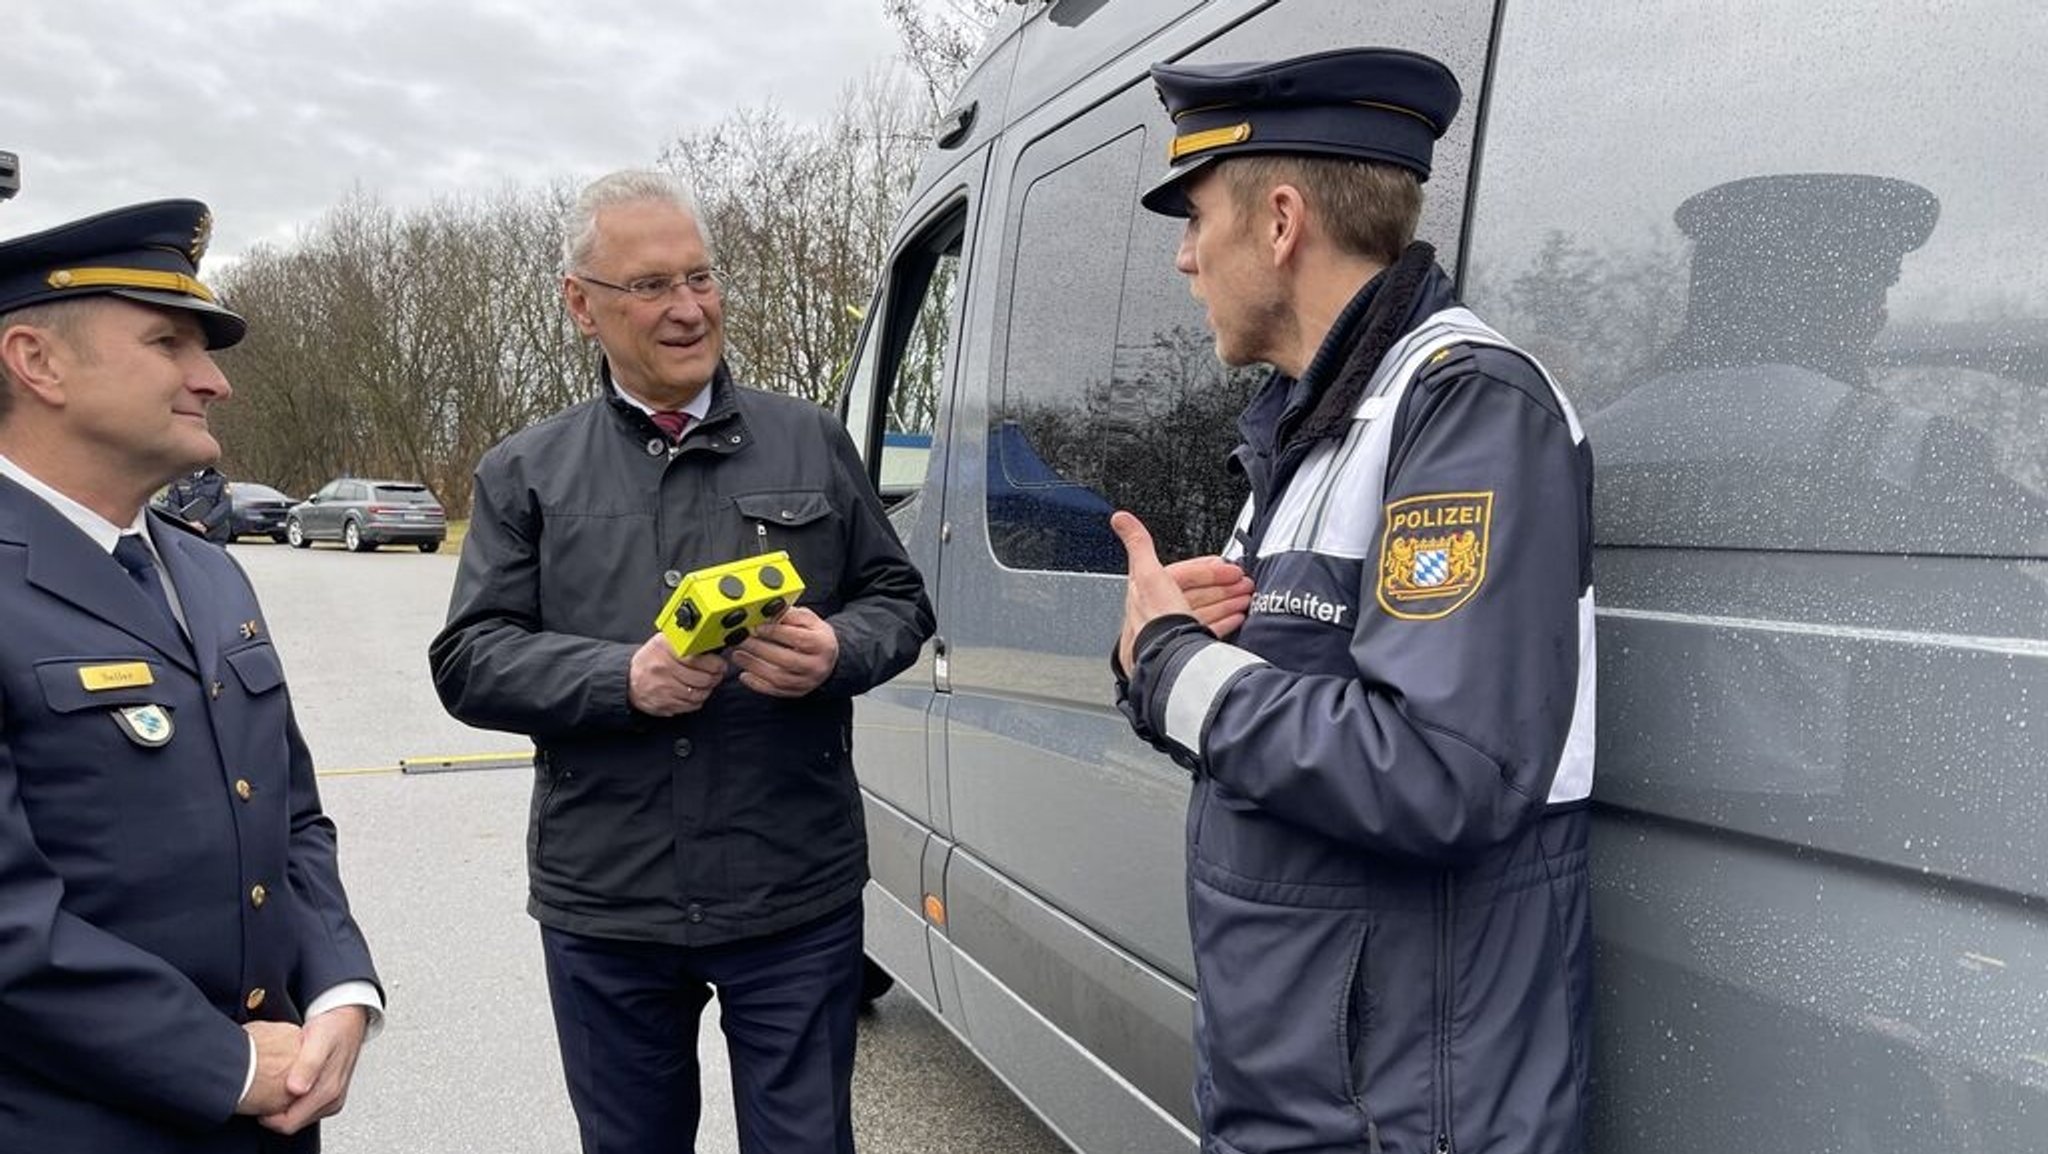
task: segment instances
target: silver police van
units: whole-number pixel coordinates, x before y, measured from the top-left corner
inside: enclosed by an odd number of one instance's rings
[[[1134,738],[1114,707],[1108,653],[1121,614],[1122,554],[1105,521],[1115,507],[1140,513],[1169,557],[1218,551],[1245,493],[1222,467],[1255,372],[1222,370],[1174,258],[1179,223],[1140,211],[1136,196],[1164,168],[1169,127],[1145,73],[1152,62],[1260,60],[1361,43],[1413,49],[1447,61],[1466,87],[1466,107],[1438,147],[1423,226],[1475,310],[1542,359],[1574,399],[1595,446],[1600,672],[1595,852],[1595,1146],[1602,1151],[2048,1151],[2048,169],[2048,20],[2036,3],[1560,3],[1537,0],[1029,0],[997,27],[923,164],[849,375],[844,412],[938,605],[940,631],[916,666],[860,703],[857,736],[874,875],[867,897],[869,951],[1079,1151],[1191,1149],[1190,949],[1184,917],[1185,772]]]

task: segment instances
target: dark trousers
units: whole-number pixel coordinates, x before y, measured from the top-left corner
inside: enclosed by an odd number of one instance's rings
[[[582,936],[543,926],[542,941],[561,1055],[585,1154],[686,1154],[693,1151],[701,1109],[700,1070],[696,1050],[701,1012],[716,989],[732,1074],[741,1154],[852,1154],[851,1082],[863,965],[861,902],[855,901],[843,910],[786,932],[743,942],[697,948]]]

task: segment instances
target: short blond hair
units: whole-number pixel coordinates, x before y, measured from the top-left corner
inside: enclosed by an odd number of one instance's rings
[[[1292,154],[1256,154],[1224,158],[1218,162],[1219,174],[1240,209],[1251,210],[1272,188],[1286,183],[1298,189],[1335,244],[1346,253],[1390,266],[1413,240],[1420,220],[1423,199],[1420,182],[1412,171],[1397,166],[1333,157]]]

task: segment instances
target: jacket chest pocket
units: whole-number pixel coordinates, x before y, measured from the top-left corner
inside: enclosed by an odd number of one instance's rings
[[[279,658],[273,646],[266,642],[222,653],[223,661],[233,672],[247,694],[252,697],[260,697],[284,685],[284,675]]]
[[[777,490],[734,495],[733,501],[741,522],[738,558],[780,550],[787,551],[806,586],[803,602],[815,608],[835,599],[845,551],[843,520],[825,492],[817,490]]]
[[[36,670],[49,720],[35,739],[47,742],[71,772],[96,772],[108,765],[108,759],[150,753],[164,745],[175,730],[173,705],[189,691],[187,678],[158,661],[142,658],[112,658],[104,659],[61,659],[38,662]]]

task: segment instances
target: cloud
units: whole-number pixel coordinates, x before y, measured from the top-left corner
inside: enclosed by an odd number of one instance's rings
[[[518,184],[584,179],[613,168],[651,163],[676,135],[714,123],[736,107],[773,102],[793,117],[823,117],[847,84],[891,59],[897,47],[877,0],[684,0],[632,6],[583,6],[560,0],[481,0],[424,4],[369,0],[348,4],[231,0],[188,6],[133,0],[72,0],[64,4],[19,5],[0,50],[0,148],[22,154],[23,191],[0,207],[0,236],[18,235],[121,204],[165,196],[197,196],[215,207],[217,252],[229,255],[258,241],[287,239],[358,187],[401,207]]]

